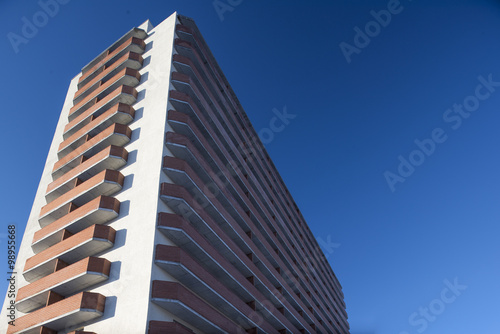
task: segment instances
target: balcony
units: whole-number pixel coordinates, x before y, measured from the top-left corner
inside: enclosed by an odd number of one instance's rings
[[[202,205],[195,201],[192,195],[183,187],[175,184],[163,183],[160,189],[160,198],[177,214],[182,216],[192,224],[200,234],[210,241],[211,244],[246,277],[251,276],[255,276],[255,285],[267,300],[273,301],[277,308],[281,302],[274,294],[275,286],[286,286],[285,280],[274,269],[267,261],[266,257],[262,255],[252,261],[248,260],[245,254],[260,252],[254,250],[247,242],[244,233],[240,233],[235,230],[233,225],[226,225],[220,226],[207,214]],[[303,317],[299,315],[295,309],[300,307],[295,299],[295,295],[292,290],[284,289],[284,296],[291,305],[287,306],[288,312],[286,314],[289,321],[298,328],[308,327],[306,323],[302,323]],[[178,245],[184,245],[180,241]]]
[[[125,85],[125,86],[134,87],[140,82],[141,75],[138,71],[130,68],[125,68],[110,79],[101,85],[99,87],[97,90],[93,91],[91,95],[87,96],[83,99],[74,105],[70,110],[68,117],[70,121],[75,118],[81,113],[88,109],[94,105],[109,94],[120,86]]]
[[[239,324],[245,328],[260,327],[263,332],[269,333],[276,330],[267,321],[261,324],[255,323],[250,315],[255,311],[230,290],[219,279],[214,277],[203,268],[179,247],[163,245],[157,245],[155,255],[155,263],[175,278],[185,286],[226,316],[231,319],[240,319]],[[254,299],[248,299],[245,301],[251,301]],[[259,304],[259,312],[262,305]],[[281,327],[281,323],[276,325]]]
[[[223,241],[223,236],[228,237],[234,247],[241,250],[243,255],[252,252],[252,248],[247,242],[248,239],[242,236],[239,238],[237,232],[233,229],[222,230],[211,216],[205,211],[204,206],[195,201],[192,195],[182,186],[176,184],[162,183],[160,190],[160,199],[172,209],[175,213],[180,215],[191,222],[195,226],[199,233],[203,235],[207,238],[214,244],[224,250],[223,254],[232,254],[234,251],[229,251],[225,245],[228,241]],[[250,276],[254,274],[249,269],[245,269],[245,266],[241,266],[240,269],[245,276]],[[214,223],[218,226],[216,231],[214,231]]]
[[[230,247],[221,235],[216,234],[212,235],[202,233],[206,229],[196,223],[192,225],[179,215],[166,213],[160,213],[159,215],[157,228],[166,236],[176,244],[181,245],[183,249],[195,258],[214,274],[217,274],[227,287],[234,291],[237,291],[242,299],[251,300],[255,297],[248,292],[249,288],[245,281],[236,279],[231,276],[226,276],[230,273],[238,278],[253,276],[254,272],[249,267],[249,261],[242,252],[230,248]],[[234,266],[238,271],[236,272],[230,268]],[[222,267],[226,264],[227,268]]]
[[[73,150],[82,145],[87,141],[88,136],[93,137],[108,127],[115,123],[125,125],[131,122],[134,118],[135,110],[129,105],[118,103],[80,129],[61,143],[59,146],[58,157],[62,158]]]
[[[181,113],[170,109],[168,117],[169,123],[177,133],[167,133],[167,138],[166,145],[175,156],[187,161],[199,177],[207,183],[207,168],[199,165],[198,161],[203,160],[211,162],[214,157],[216,161],[217,156],[207,142],[205,136],[201,135],[200,132],[187,114]],[[258,229],[269,241],[274,249],[277,242],[273,240],[270,231],[266,230],[264,223]],[[166,174],[170,176],[175,183],[180,184],[186,184],[181,175],[175,175],[175,171],[167,170]],[[305,299],[306,306],[317,305],[318,303],[316,297],[312,297],[312,300],[307,300],[307,296]],[[262,213],[266,208],[257,200],[254,204],[257,209]],[[275,265],[272,254],[264,252],[269,261]],[[234,196],[244,208],[245,204],[241,204],[241,199],[246,200],[240,193],[240,198]],[[319,289],[315,282],[311,281],[313,287],[308,289]],[[179,93],[178,99],[189,101],[190,98],[183,98]],[[213,173],[219,175],[220,170],[214,169]],[[270,217],[269,213],[261,214],[262,217]],[[245,184],[246,180],[240,178],[240,183]],[[217,146],[218,138],[213,136],[215,142]],[[211,163],[210,166],[217,167],[217,163]],[[189,111],[188,103],[184,111]],[[201,150],[197,153],[193,146]],[[187,138],[178,135],[183,133]],[[188,186],[187,189],[194,189],[194,187]],[[323,303],[325,303],[325,299],[321,296]],[[294,254],[289,254],[292,259]],[[231,190],[230,185],[226,189]],[[306,313],[306,319],[310,315]],[[251,212],[258,212],[252,209]],[[288,248],[285,243],[285,250]],[[323,312],[326,318],[328,315]],[[272,226],[269,222],[267,226]],[[264,240],[264,238],[259,238],[259,240]],[[222,146],[218,145],[219,149]],[[221,167],[224,164],[220,163]],[[285,263],[288,260],[284,259]],[[292,264],[292,261],[287,262]]]
[[[165,174],[172,178],[175,183],[184,185],[188,185],[192,188],[190,184],[192,181],[188,180],[180,174],[186,174],[185,172],[186,168],[193,171],[200,180],[200,182],[216,185],[212,178],[211,171],[220,175],[224,175],[223,173],[219,173],[220,170],[214,161],[211,160],[211,156],[206,151],[204,156],[193,146],[193,141],[181,134],[170,132],[166,134],[166,145],[176,158],[165,156],[163,160],[163,170]],[[226,210],[234,210],[235,204],[225,205]],[[228,185],[228,187],[234,188],[234,185]],[[210,165],[205,161],[212,161]],[[176,170],[183,169],[180,173]],[[181,160],[187,162],[182,164]],[[243,208],[244,203],[240,203]],[[206,156],[208,159],[204,160]]]
[[[118,216],[120,207],[120,202],[115,198],[104,196],[101,196],[89,202],[50,224],[35,232],[31,246],[34,252],[38,253],[54,245],[63,240],[63,236],[66,231],[75,234],[95,224],[98,225],[105,224]]]
[[[100,82],[106,82],[115,75],[125,68],[129,68],[137,70],[141,68],[143,63],[143,59],[141,55],[137,53],[132,52],[128,52],[121,57],[103,71],[93,79],[83,86],[79,88],[75,95],[74,103],[78,103],[82,99],[89,94],[98,87],[100,86]]]
[[[80,232],[69,237],[47,249],[27,259],[24,270],[23,275],[28,282],[32,282],[53,273],[58,259],[70,264],[91,256],[95,255],[113,246],[116,231],[109,226],[101,225],[93,225],[88,228]]]
[[[157,281],[153,281],[152,292],[152,301],[156,304],[183,320],[189,323],[194,327],[205,333],[239,333],[245,330],[218,312],[197,296],[185,288],[180,284],[175,282]]]
[[[102,53],[82,69],[82,75],[79,80],[78,88],[81,88],[106,68],[110,66],[125,53],[129,52],[133,52],[141,54],[144,52],[145,47],[145,43],[143,39],[147,37],[147,35],[143,30],[142,32],[137,32],[124,39],[122,38]]]
[[[162,334],[166,333],[175,334],[193,334],[193,331],[177,322],[155,321],[154,320],[149,322],[149,326],[147,334]]]
[[[174,43],[174,46],[179,55],[192,59],[196,59],[198,62],[203,63],[197,51],[192,43],[183,39],[179,38],[177,38]]]
[[[55,163],[52,174],[53,178],[57,179],[70,170],[82,163],[82,156],[89,158],[103,149],[111,145],[118,146],[123,146],[130,141],[131,134],[131,130],[128,126],[120,124],[113,124],[101,132]]]
[[[106,259],[94,257],[88,257],[42,278],[34,283],[30,284],[19,289],[16,301],[16,308],[23,313],[28,313],[45,306],[50,291],[51,291],[63,296],[68,296],[104,281],[108,279],[110,270],[111,263]]]
[[[121,86],[87,110],[76,117],[69,116],[70,122],[65,126],[64,131],[63,138],[66,139],[73,135],[76,132],[106,111],[110,108],[119,103],[122,103],[128,105],[135,103],[137,96],[137,92],[135,88],[126,86]],[[115,123],[123,123],[118,121]]]
[[[124,177],[120,172],[112,170],[105,170],[79,185],[65,194],[41,208],[39,219],[40,226],[44,227],[67,214],[71,211],[70,208],[76,205],[77,207],[81,206],[95,198],[102,195],[106,196],[114,194],[121,189],[123,185]]]
[[[176,41],[176,43],[179,47],[180,52],[196,60],[196,65],[188,58],[177,54],[173,56],[173,63],[177,70],[186,75],[182,75],[179,73],[173,73],[172,77],[172,81],[176,89],[183,92],[188,95],[192,96],[194,101],[199,104],[198,96],[202,101],[203,97],[209,96],[212,101],[224,101],[222,89],[220,94],[218,90],[211,92],[202,80],[207,78],[205,72],[201,77],[197,69],[204,66],[202,65],[204,60],[202,52],[194,47],[192,46],[201,47],[199,43],[195,43],[194,39],[189,39],[190,43],[180,40]],[[334,299],[335,300],[331,305],[334,303],[344,304],[341,300],[341,289],[337,282],[336,285],[335,294],[339,296],[340,300]],[[184,111],[189,112],[190,108],[187,106],[180,104],[182,103],[186,104],[182,101],[176,101],[173,103],[177,103],[176,107],[183,108]],[[335,282],[336,280],[332,275],[328,265],[325,269],[324,262],[321,264]],[[176,132],[180,132],[176,122],[170,122]],[[203,87],[205,89],[202,94],[197,91],[197,87]],[[286,214],[282,215],[282,216],[289,227],[291,223],[286,220]],[[273,165],[267,164],[267,167],[276,172]],[[259,166],[259,169],[263,172],[262,167],[265,171],[266,166],[263,167]],[[210,97],[212,92],[217,98]],[[318,284],[326,284],[324,280]],[[183,38],[188,35],[180,34]],[[257,178],[260,179],[266,179],[266,174],[263,178]],[[306,235],[311,233],[306,230]],[[213,80],[208,76],[209,81]],[[208,67],[203,70],[208,71]],[[310,246],[307,250],[311,251]],[[195,106],[190,109],[196,109]],[[259,159],[253,161],[259,162]],[[327,292],[323,290],[322,294]],[[319,261],[318,257],[314,258]],[[229,124],[226,120],[225,124]],[[329,296],[325,298],[328,300]],[[203,108],[207,110],[207,107]],[[299,216],[297,219],[301,219]],[[292,226],[296,226],[293,223]],[[325,299],[321,299],[325,302]],[[315,282],[312,283],[314,286]],[[206,48],[204,52],[206,53]],[[182,130],[182,125],[180,127]],[[298,241],[299,245],[300,241]]]
[[[270,264],[267,268],[284,267],[279,258],[287,265],[286,259],[281,256],[277,257],[273,250],[277,245],[270,239],[271,233],[267,230],[263,228],[261,223],[250,224],[250,222],[245,220],[245,215],[243,210],[249,210],[255,213],[257,211],[241,192],[231,197],[230,192],[233,186],[220,180],[212,181],[212,175],[220,175],[217,170],[210,172],[210,168],[201,156],[193,146],[191,141],[181,135],[174,133],[167,133],[166,144],[171,151],[176,156],[183,160],[170,157],[164,157],[163,169],[165,173],[174,183],[182,185],[190,192],[193,197],[202,201],[204,209],[214,217],[218,222],[224,221],[218,218],[217,214],[224,214],[224,209],[240,225],[243,230],[256,232],[259,237],[254,239],[254,243],[262,253]],[[215,196],[206,195],[203,191],[203,184],[209,184],[213,187],[219,185]],[[228,234],[243,249],[242,242],[236,233],[229,234],[230,229],[225,229]],[[304,318],[312,321],[309,314],[305,314]],[[229,226],[234,224],[229,221]],[[306,300],[306,307],[310,306],[308,305]],[[267,245],[264,240],[268,241]]]
[[[48,185],[45,197],[48,203],[71,190],[77,185],[77,179],[81,182],[83,182],[106,169],[117,170],[126,164],[128,157],[128,152],[122,147],[110,145],[101,151],[74,168],[70,171]]]
[[[166,145],[175,156],[189,163],[190,166],[204,182],[212,184],[208,172],[209,168],[203,164],[203,160],[210,161],[211,168],[217,168],[217,164],[212,162],[212,158],[217,156],[207,142],[204,136],[200,135],[200,132],[187,115],[170,109],[168,119],[169,123],[177,133],[167,133],[166,139]],[[262,233],[264,237],[258,238],[255,244],[260,248],[267,259],[274,266],[278,266],[275,255],[268,249],[276,248],[277,242],[272,239],[272,234],[262,222],[257,228],[242,225],[244,230],[258,230]],[[183,185],[193,193],[196,198],[204,198],[199,192],[200,187],[192,184],[188,179],[190,176],[186,169],[177,165],[164,165],[164,171],[175,183]],[[251,207],[251,205],[259,205],[259,202],[250,204],[241,192],[237,195],[233,196],[241,207]],[[231,212],[231,208],[236,208],[237,206],[221,199],[220,201],[224,208]],[[232,191],[231,186],[225,186],[221,188],[222,192],[217,192],[217,198],[227,190]],[[305,299],[305,303],[306,307],[319,304],[313,299],[312,301]],[[261,245],[265,236],[272,248],[266,249],[266,246]],[[263,213],[263,205],[255,207],[249,210],[256,213],[258,208]],[[306,312],[304,318],[308,321],[312,321],[312,315]],[[220,176],[219,169],[214,169],[212,173]],[[165,157],[164,162],[172,161],[172,158]],[[285,263],[292,263],[291,260],[287,262],[287,258],[281,258]],[[201,154],[193,147],[195,146],[201,149]],[[262,217],[270,217],[270,214],[261,214]],[[210,213],[208,204],[204,208]],[[187,137],[181,136],[179,133],[185,134]],[[234,191],[240,191],[236,187]],[[218,164],[222,166],[223,162]],[[292,259],[294,255],[290,255]]]
[[[42,328],[49,331],[62,331],[66,329],[98,318],[102,316],[104,312],[106,297],[98,293],[82,292],[40,309],[17,319],[14,326],[9,326],[7,334],[40,334]]]
[[[185,160],[166,156],[163,161],[163,171],[175,184],[182,185],[189,193],[192,197],[197,199],[202,206],[204,211],[209,214],[211,218],[219,222],[220,225],[227,226],[225,233],[246,253],[253,252],[252,245],[254,244],[260,249],[264,249],[263,240],[255,240],[249,243],[248,238],[243,231],[247,231],[252,229],[247,220],[248,216],[245,213],[242,208],[235,204],[233,199],[221,188],[215,188],[215,195],[206,191],[207,187],[204,184],[210,184],[212,188],[218,186],[216,182],[204,183],[199,176],[190,165],[196,166],[197,170],[209,175],[210,169],[203,160],[199,159],[197,154],[191,154],[184,156]],[[269,251],[262,252],[270,263],[272,268],[278,266],[273,252]],[[178,135],[173,133],[171,135]]]
[[[250,260],[243,253],[238,250],[233,250],[228,247],[228,243],[223,240],[219,243],[215,241],[215,237],[208,236],[204,237],[200,233],[197,226],[192,225],[179,215],[167,213],[159,213],[157,229],[177,245],[182,245],[182,250],[188,254],[210,272],[221,283],[235,294],[242,300],[247,301],[255,300],[256,304],[256,309],[262,314],[266,320],[276,328],[286,328],[293,332],[297,331],[293,324],[284,317],[277,309],[277,307],[282,307],[281,301],[276,297],[277,293],[272,290],[268,290],[265,295],[258,290],[255,285],[252,285],[246,278],[255,274],[249,269]],[[276,306],[274,307],[269,304],[263,305],[261,302],[265,300],[269,300]],[[155,257],[161,261],[161,253]],[[194,291],[200,287],[195,287],[193,291]],[[259,287],[258,278],[256,282]],[[185,280],[181,280],[184,285]],[[168,268],[164,268],[169,272]]]

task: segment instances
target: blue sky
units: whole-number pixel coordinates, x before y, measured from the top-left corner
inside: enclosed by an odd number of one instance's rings
[[[500,130],[500,2],[484,0],[414,0],[348,1],[220,0],[226,10],[218,13],[212,1],[120,1],[72,0],[60,5],[58,12],[43,22],[40,3],[31,0],[0,2],[0,57],[4,79],[0,81],[3,111],[1,180],[2,235],[8,224],[16,224],[20,236],[27,220],[69,82],[83,66],[132,27],[150,19],[155,26],[175,11],[193,17],[258,132],[268,127],[276,109],[296,116],[265,145],[343,285],[352,334],[448,334],[467,333],[498,334],[500,326],[500,243],[498,239],[500,232]],[[23,37],[24,20],[41,20],[37,32]],[[25,39],[12,41],[14,34]],[[7,288],[1,279],[1,292]]]

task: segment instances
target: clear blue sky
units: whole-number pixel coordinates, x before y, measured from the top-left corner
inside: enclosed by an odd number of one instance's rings
[[[343,285],[352,334],[456,334],[465,333],[498,334],[500,329],[500,130],[500,63],[500,2],[483,0],[401,0],[399,7],[395,1],[220,0],[224,4],[234,4],[222,14],[222,21],[211,0],[129,1],[73,0],[59,7],[59,12],[43,22],[38,1],[0,1],[2,128],[0,135],[2,150],[0,206],[2,210],[0,233],[6,233],[6,224],[17,224],[19,232],[24,229],[69,82],[84,65],[131,28],[149,19],[156,25],[175,11],[194,18],[257,130],[268,127],[275,108],[297,116],[267,144],[268,150],[315,235],[321,238],[332,267]],[[34,15],[41,27],[22,42],[11,43],[12,32],[22,38],[23,18],[33,23]],[[391,20],[380,14],[384,27],[370,22],[376,20],[371,13],[391,9]],[[424,144],[428,155],[418,152],[417,140]],[[4,265],[5,242],[2,238],[0,263]],[[460,285],[454,293],[443,281]],[[373,36],[356,36],[355,27]],[[340,48],[341,42],[349,56],[350,64]],[[7,288],[2,278],[1,292]]]

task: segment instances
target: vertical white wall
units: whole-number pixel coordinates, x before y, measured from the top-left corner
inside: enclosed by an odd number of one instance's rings
[[[151,157],[163,161],[164,156],[173,156],[164,143],[165,133],[173,130],[167,122],[167,113],[169,109],[174,109],[172,105],[168,102],[169,91],[174,88],[170,83],[171,72],[176,70],[172,67],[172,55],[176,53],[173,47],[175,36],[175,25],[179,23],[177,19],[177,14],[175,13],[154,28],[151,27],[149,21],[146,22],[140,27],[150,33],[152,39],[156,36],[152,46],[153,48],[150,52],[151,57],[148,66],[145,70],[148,74],[148,79],[144,85],[147,90],[146,101],[145,105],[155,113],[162,114],[158,119],[158,127],[163,129],[161,140],[155,139],[155,144],[158,149],[151,153]],[[187,323],[173,315],[161,307],[150,301],[151,287],[147,294],[149,305],[145,308],[148,312],[146,326],[151,320],[162,321],[170,321],[175,320],[192,329],[195,334],[200,332]],[[145,265],[149,265],[150,281],[156,280],[171,281],[178,281],[155,264],[154,263],[154,248],[150,262]],[[151,193],[151,197],[157,196],[157,207],[150,213],[166,212],[173,213],[173,211],[158,198],[160,184],[166,182],[168,183],[173,182],[160,170],[158,179],[156,179],[158,191]],[[148,247],[153,247],[158,244],[171,245],[175,245],[152,225],[154,235],[154,241],[148,240]],[[157,216],[155,214],[154,220],[155,224]],[[146,27],[150,27],[151,31],[147,30]],[[155,42],[159,39],[162,42]]]
[[[148,20],[141,26],[149,35],[146,41],[146,49],[143,55],[144,63],[141,71],[141,83],[136,88],[138,92],[138,100],[133,107],[136,111],[134,122],[129,125],[132,130],[131,142],[126,146],[129,156],[127,165],[120,170],[125,177],[124,189],[115,196],[121,203],[120,216],[109,225],[117,231],[115,245],[110,251],[102,255],[112,262],[110,279],[91,291],[100,293],[107,297],[105,313],[101,321],[85,326],[85,330],[100,333],[143,333],[147,331],[150,300],[153,263],[160,181],[162,173],[162,159],[164,155],[167,112],[174,36],[177,14],[175,13],[160,24],[153,28]]]

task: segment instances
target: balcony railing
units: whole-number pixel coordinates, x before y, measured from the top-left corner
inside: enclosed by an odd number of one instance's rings
[[[117,170],[126,164],[128,157],[128,152],[122,147],[110,145],[82,163],[70,171],[48,185],[46,195],[45,195],[47,202],[50,202],[69,191],[78,185],[78,182],[83,182],[106,169]]]
[[[69,115],[70,122],[65,127],[63,137],[66,139],[106,111],[110,108],[119,103],[130,105],[136,102],[137,92],[135,88],[126,86],[121,86],[87,110],[77,116]]]
[[[148,334],[162,334],[166,333],[185,334],[193,334],[193,331],[177,322],[155,321],[150,321],[149,323]]]
[[[61,331],[72,327],[98,318],[102,316],[104,312],[106,297],[98,293],[82,292],[78,294],[55,303],[28,314],[17,319],[14,326],[9,326],[7,334],[40,334],[43,327],[48,331]]]
[[[94,257],[88,257],[42,278],[34,283],[30,284],[19,289],[16,301],[16,308],[23,313],[31,312],[46,305],[49,292],[51,291],[63,296],[69,296],[77,292],[104,281],[108,279],[110,270],[111,263],[106,259]]]
[[[153,281],[152,292],[152,301],[176,316],[202,331],[212,333],[238,333],[245,330],[237,325],[231,320],[221,314],[193,293],[186,289],[180,283],[161,281]]]
[[[107,223],[118,216],[120,207],[120,202],[115,198],[104,196],[103,195],[76,209],[63,217],[44,227],[40,230],[36,231],[33,238],[32,248],[36,254],[54,245],[63,240],[63,236],[66,231],[75,234],[95,224],[99,225]]]
[[[66,155],[73,150],[85,143],[88,136],[92,137],[100,132],[114,123],[126,125],[134,119],[135,110],[129,105],[118,103],[99,116],[95,118],[61,143],[59,146],[58,157],[60,158]]]
[[[111,145],[122,146],[130,141],[131,134],[131,130],[128,126],[120,124],[113,124],[101,132],[55,163],[52,174],[53,178],[56,179],[75,167],[82,163],[82,156],[89,158],[103,149]]]
[[[239,319],[239,325],[246,327],[244,328],[260,327],[263,332],[272,332],[276,330],[269,322],[275,317],[267,318],[265,322],[257,323],[252,319],[253,309],[221,282],[204,269],[185,252],[178,247],[163,245],[156,245],[155,259],[155,263],[175,278],[179,280],[184,285],[217,309],[227,317],[233,319]],[[279,329],[283,327],[278,321],[274,321],[274,325]],[[262,306],[259,302],[256,311],[261,311]]]
[[[297,332],[297,328],[276,308],[283,307],[281,303],[284,298],[278,290],[270,291],[266,296],[247,280],[246,277],[252,276],[253,272],[249,270],[249,259],[243,254],[235,254],[234,258],[227,259],[221,254],[232,254],[234,250],[223,248],[224,243],[219,244],[216,242],[212,245],[216,238],[210,237],[206,238],[200,234],[198,226],[194,226],[178,215],[166,213],[160,213],[158,217],[158,224],[157,228],[165,235],[176,244],[181,245],[183,250],[201,264],[225,286],[239,296],[241,300],[250,301],[255,300],[259,311],[267,321],[277,328],[285,328],[292,333]],[[271,301],[265,305],[260,304],[264,300]],[[210,238],[211,242],[207,242]]]
[[[39,222],[41,226],[45,226],[54,221],[62,217],[71,211],[69,208],[76,205],[78,207],[101,195],[108,196],[113,194],[120,190],[123,185],[124,177],[120,172],[112,170],[105,170],[98,174],[46,205],[40,210]]]
[[[81,113],[88,109],[94,105],[99,101],[104,98],[114,90],[123,85],[127,86],[134,87],[140,82],[141,75],[138,71],[130,68],[125,68],[110,79],[104,83],[97,89],[83,99],[77,103],[70,109],[69,114],[70,121]]]
[[[113,246],[116,231],[109,226],[101,225],[94,225],[90,227],[76,234],[75,234],[26,260],[23,276],[28,282],[32,282],[50,274],[54,272],[59,259],[69,264],[76,262],[89,256],[92,256],[112,247]]]
[[[119,46],[111,52],[108,51],[103,53],[99,56],[93,61],[82,69],[82,75],[79,80],[78,87],[79,89],[85,85],[96,76],[112,64],[124,54],[131,51],[136,53],[143,54],[145,47],[145,43],[143,39],[145,36],[145,32],[140,38],[136,37],[131,37],[126,40]]]
[[[131,68],[137,70],[141,68],[143,63],[143,59],[141,55],[137,53],[132,52],[128,52],[121,57],[103,71],[93,79],[83,86],[79,88],[75,95],[74,103],[76,103],[98,87],[101,80],[102,81],[106,81],[108,80],[119,72],[124,68]]]

